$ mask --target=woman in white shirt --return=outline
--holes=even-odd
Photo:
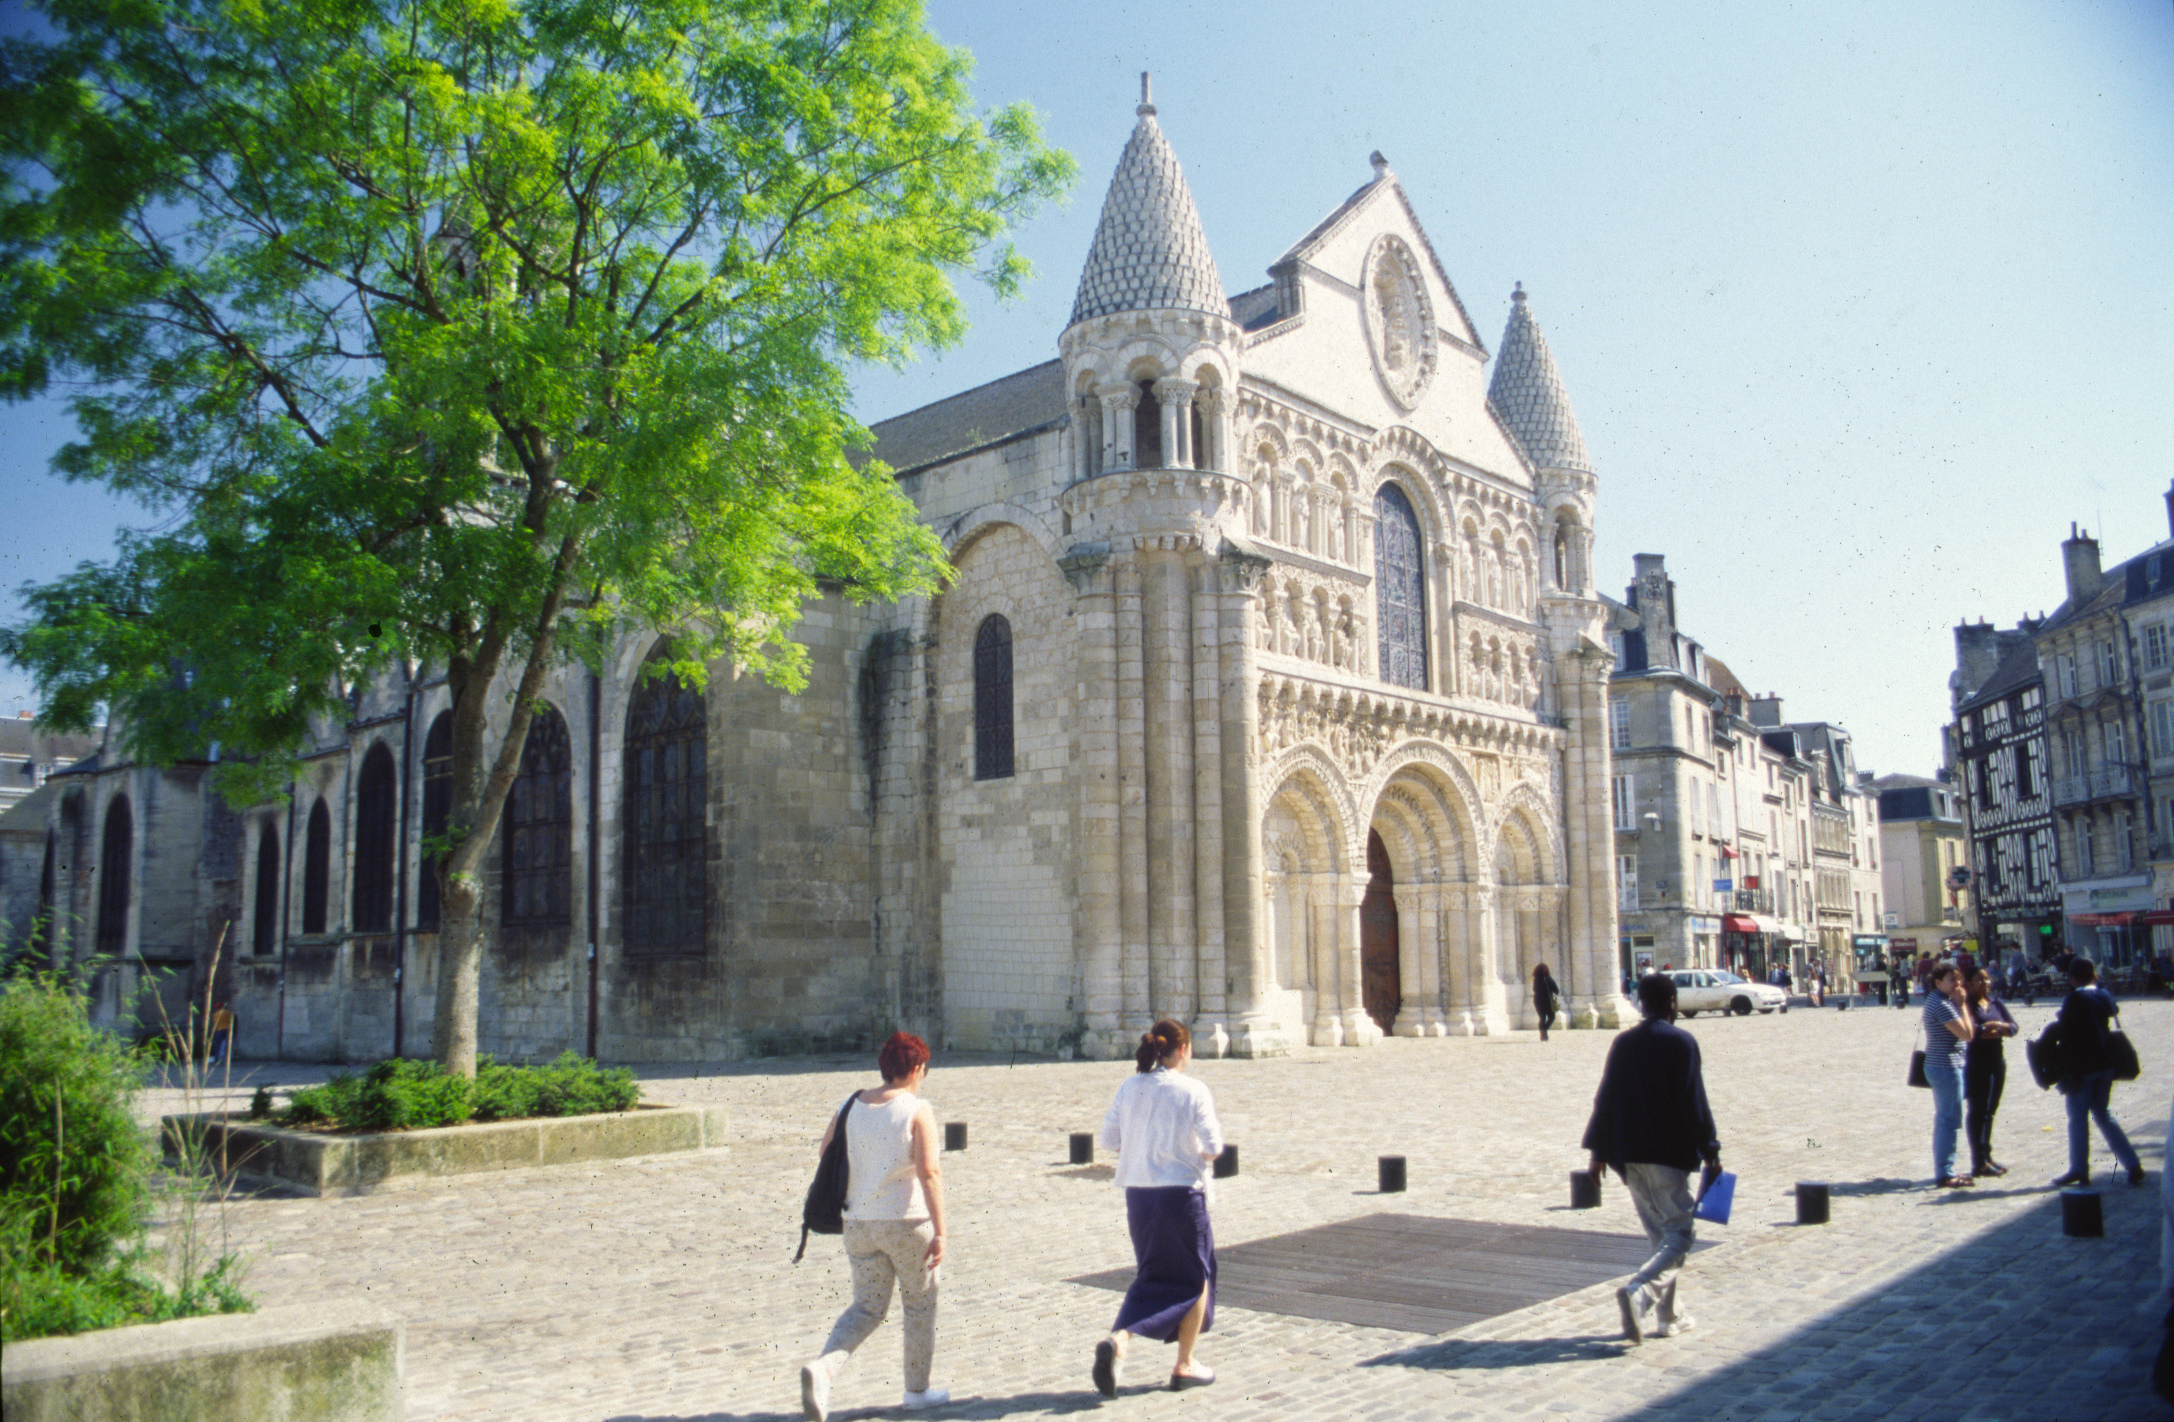
[[[945,1254],[945,1210],[936,1121],[931,1107],[917,1095],[928,1071],[929,1049],[920,1037],[899,1031],[884,1045],[878,1058],[884,1085],[856,1093],[843,1117],[847,1137],[848,1179],[843,1235],[854,1291],[853,1301],[837,1321],[820,1357],[801,1369],[803,1409],[810,1422],[825,1422],[831,1384],[853,1352],[884,1321],[895,1280],[904,1301],[904,1407],[915,1410],[947,1402],[948,1391],[930,1386],[940,1264]],[[834,1116],[822,1142],[826,1149],[840,1119]]]
[[[1193,1358],[1198,1335],[1213,1325],[1215,1268],[1213,1238],[1206,1206],[1211,1167],[1224,1145],[1209,1088],[1183,1073],[1192,1056],[1190,1034],[1183,1024],[1165,1018],[1144,1035],[1136,1055],[1137,1073],[1121,1086],[1102,1126],[1101,1145],[1120,1153],[1115,1182],[1124,1189],[1137,1271],[1108,1338],[1098,1343],[1091,1377],[1104,1396],[1114,1396],[1127,1345],[1133,1335],[1177,1343],[1179,1352],[1169,1387],[1178,1391],[1213,1383],[1216,1374]]]

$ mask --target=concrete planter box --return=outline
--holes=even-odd
[[[228,1168],[240,1174],[273,1179],[319,1195],[360,1193],[401,1177],[444,1176],[722,1148],[727,1116],[724,1107],[640,1106],[629,1112],[553,1118],[538,1118],[369,1135],[343,1136],[284,1129],[226,1113],[165,1117],[161,1137],[172,1154],[176,1132],[185,1121],[204,1133],[206,1151],[216,1160],[223,1146]]]
[[[313,1304],[278,1307],[255,1313],[196,1318],[9,1344],[0,1358],[0,1403],[9,1422],[88,1422],[92,1419],[126,1418],[149,1422],[266,1418],[297,1422],[394,1422],[402,1416],[404,1326],[393,1315],[372,1306],[333,1308]]]

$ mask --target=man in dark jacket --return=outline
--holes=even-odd
[[[2072,987],[2050,1031],[2058,1044],[2060,1067],[2058,1086],[2066,1097],[2070,1169],[2052,1182],[2056,1187],[2089,1184],[2089,1122],[2095,1120],[2104,1139],[2126,1171],[2131,1187],[2144,1185],[2147,1174],[2127,1137],[2110,1113],[2110,1097],[2117,1067],[2110,1035],[2120,1008],[2110,993],[2095,983],[2095,965],[2087,958],[2076,956],[2071,959],[2068,977]]]
[[[1648,1314],[1658,1314],[1657,1337],[1689,1331],[1694,1321],[1676,1307],[1677,1274],[1694,1243],[1692,1172],[1703,1161],[1709,1171],[1718,1170],[1720,1146],[1703,1084],[1700,1051],[1695,1038],[1676,1026],[1676,986],[1669,976],[1653,973],[1637,983],[1643,1022],[1619,1035],[1610,1051],[1583,1144],[1590,1153],[1593,1175],[1611,1167],[1624,1179],[1655,1252],[1617,1293],[1625,1337],[1636,1343],[1644,1340]]]

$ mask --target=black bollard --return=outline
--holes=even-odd
[[[2063,1234],[2068,1237],[2087,1238],[2103,1237],[2104,1231],[2101,1198],[2098,1191],[2084,1188],[2071,1188],[2062,1190],[2061,1198]]]
[[[1071,1133],[1069,1137],[1070,1161],[1071,1165],[1087,1165],[1092,1163],[1094,1158],[1095,1138],[1092,1133]]]
[[[1837,1011],[1846,1011],[1849,1006],[1849,1000],[1847,996],[1837,997],[1836,1006]]]
[[[946,1122],[944,1148],[948,1151],[963,1151],[967,1149],[968,1135],[967,1122]]]
[[[1601,1207],[1602,1199],[1600,1175],[1588,1170],[1576,1170],[1570,1174],[1571,1192],[1571,1208],[1576,1209],[1589,1209]]]
[[[1407,1162],[1405,1157],[1398,1155],[1386,1155],[1378,1158],[1378,1193],[1402,1193],[1406,1190]]]
[[[1239,1175],[1239,1149],[1234,1143],[1225,1146],[1214,1162],[1213,1169],[1213,1177],[1218,1179],[1231,1178]]]
[[[1796,1222],[1800,1225],[1823,1225],[1830,1222],[1830,1197],[1828,1184],[1821,1182],[1800,1182],[1795,1187],[1796,1203]]]

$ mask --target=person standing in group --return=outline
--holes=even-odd
[[[810,1422],[823,1422],[828,1413],[830,1387],[856,1348],[885,1320],[895,1282],[904,1300],[904,1407],[917,1410],[949,1401],[948,1390],[930,1387],[941,1262],[945,1256],[946,1220],[937,1124],[932,1108],[917,1095],[927,1075],[931,1053],[921,1037],[897,1031],[878,1054],[884,1084],[857,1093],[843,1119],[847,1137],[848,1182],[842,1234],[854,1291],[852,1303],[839,1317],[819,1357],[801,1368],[802,1408]],[[835,1115],[822,1140],[826,1149],[840,1121]]]
[[[1925,1041],[1924,1069],[1934,1096],[1933,1156],[1937,1187],[1956,1188],[1972,1185],[1972,1177],[1954,1171],[1955,1143],[1963,1123],[1965,1049],[1975,1031],[1959,970],[1950,962],[1936,966],[1927,978],[1927,992],[1922,1018]]]
[[[2004,1002],[1995,994],[1990,975],[1984,967],[1973,968],[1966,979],[1966,1005],[1974,1026],[1974,1035],[1967,1044],[1964,1068],[1964,1091],[1966,1106],[1966,1137],[1971,1152],[1971,1175],[1997,1177],[2008,1173],[1993,1157],[1990,1144],[1994,1119],[2003,1096],[2005,1077],[2004,1041],[2019,1030]]]
[[[1610,1049],[1583,1143],[1596,1181],[1604,1169],[1613,1169],[1624,1180],[1655,1252],[1616,1294],[1625,1336],[1636,1344],[1645,1340],[1647,1314],[1658,1314],[1656,1336],[1672,1336],[1692,1329],[1695,1321],[1677,1306],[1678,1274],[1694,1243],[1692,1172],[1703,1160],[1709,1173],[1719,1169],[1720,1145],[1703,1083],[1701,1053],[1695,1037],[1674,1025],[1678,995],[1673,979],[1655,974],[1637,983],[1642,1022],[1619,1035]]]
[[[2071,959],[2068,976],[2071,987],[2051,1029],[2057,1039],[2060,1068],[2058,1086],[2067,1098],[2069,1171],[2052,1182],[2056,1187],[2089,1184],[2089,1121],[2096,1120],[2102,1137],[2126,1171],[2131,1187],[2143,1186],[2147,1174],[2130,1142],[2109,1111],[2116,1063],[2109,1038],[2120,1009],[2112,995],[2095,982],[2095,966],[2088,958],[2077,956]]]
[[[1216,1373],[1194,1359],[1197,1338],[1213,1325],[1215,1268],[1213,1235],[1207,1207],[1212,1165],[1225,1146],[1210,1090],[1184,1071],[1192,1058],[1191,1036],[1184,1024],[1164,1018],[1143,1035],[1136,1053],[1136,1072],[1119,1089],[1102,1125],[1100,1144],[1119,1154],[1115,1183],[1124,1190],[1137,1271],[1108,1337],[1096,1344],[1091,1377],[1100,1394],[1115,1397],[1128,1343],[1134,1335],[1178,1344],[1178,1357],[1168,1385],[1174,1391],[1209,1385]]]
[[[1533,1003],[1539,1015],[1540,1040],[1546,1041],[1559,1011],[1562,993],[1545,962],[1535,965],[1533,973]]]

